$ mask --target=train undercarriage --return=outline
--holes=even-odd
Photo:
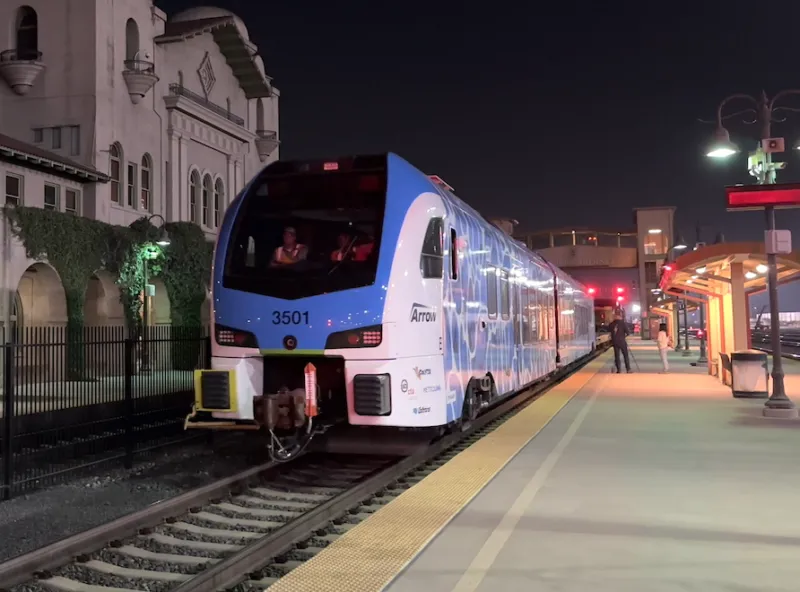
[[[199,382],[196,378],[196,400],[191,414],[186,418],[185,427],[216,430],[260,430],[265,434],[270,457],[277,462],[289,461],[299,455],[314,437],[347,420],[347,401],[343,358],[318,356],[264,356],[263,361],[263,394],[253,397],[253,420],[231,420],[214,417],[214,412],[223,413],[231,411],[236,397],[232,393],[235,380],[232,371],[216,370],[199,371]]]

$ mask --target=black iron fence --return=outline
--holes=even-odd
[[[162,446],[205,434],[184,431],[183,422],[190,409],[193,396],[193,371],[210,364],[210,344],[206,329],[165,326],[150,327],[140,339],[132,339],[123,327],[109,326],[70,331],[65,327],[32,327],[0,334],[0,419],[0,492],[2,499],[8,499],[19,492],[74,476],[76,472],[105,463],[121,462],[130,468],[135,457]]]

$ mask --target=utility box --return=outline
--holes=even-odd
[[[766,252],[769,254],[790,254],[792,250],[791,230],[767,230],[765,233],[765,240]]]
[[[734,398],[767,398],[769,394],[769,382],[768,357],[766,353],[756,350],[742,350],[744,351],[733,352],[730,357],[731,363],[731,387]]]

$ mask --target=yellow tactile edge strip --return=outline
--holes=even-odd
[[[416,556],[541,430],[582,388],[606,363],[607,352],[558,385],[489,434],[466,449],[337,540],[316,556],[295,569],[266,590],[270,592],[327,592],[340,591],[381,592]]]

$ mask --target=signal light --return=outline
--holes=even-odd
[[[596,289],[592,287],[589,287],[588,290],[588,294],[591,295],[595,295],[596,293]]]
[[[617,302],[622,302],[624,301],[624,297],[622,296],[618,296],[617,298]]]
[[[617,294],[623,294],[625,290],[624,287],[617,287],[616,290]]]

